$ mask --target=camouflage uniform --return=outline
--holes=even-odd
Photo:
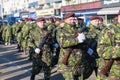
[[[1,22],[0,29],[0,41],[3,41],[2,36],[3,31],[4,27]]]
[[[41,58],[42,61],[43,62],[38,65],[43,65],[44,71],[46,77],[50,77],[50,68],[48,67],[49,65],[49,60],[48,62],[49,58],[48,54],[49,56],[50,47],[48,45],[44,45],[44,42],[46,42],[45,36],[46,38],[47,28],[45,26],[42,28],[41,28],[37,25],[35,24],[33,28],[33,29],[30,30],[30,35],[32,39],[34,42],[35,47],[37,47],[41,49],[42,50],[44,46],[44,50],[42,51],[43,55],[42,53],[42,60]],[[44,65],[43,63],[44,61]],[[45,40],[44,41],[44,39],[45,39]],[[36,71],[35,72],[36,74]]]
[[[18,26],[18,22],[16,22],[16,23],[12,25],[12,36],[15,41],[16,39],[16,29]]]
[[[76,38],[74,33],[75,29],[75,26],[70,25],[66,23],[65,22],[64,27],[60,28],[62,27],[58,28],[57,37],[57,39],[60,45],[60,47],[64,47],[72,45],[74,45],[78,44],[78,40]],[[71,55],[68,61],[69,67],[68,67],[65,65],[61,63],[62,59],[63,59],[63,55],[69,52],[67,51],[69,50],[63,49],[61,48],[60,60],[58,61],[60,61],[59,65],[59,69],[61,73],[63,73],[64,78],[67,80],[73,80],[72,71],[73,73],[73,68],[76,62],[76,58],[73,53],[72,55]]]
[[[50,55],[50,65],[53,66],[57,64],[58,62],[60,50],[60,47],[58,42],[56,38],[56,34],[57,32],[56,28],[57,26],[53,23],[51,23],[47,28],[47,33],[48,31],[49,35],[51,38],[51,39],[47,41],[49,42],[47,42],[50,48],[51,55],[50,53],[49,57]],[[55,47],[55,45],[56,45],[56,46]]]
[[[22,49],[21,45],[22,39],[22,28],[24,24],[25,23],[19,23],[18,26],[16,26],[15,34],[16,32],[15,36],[16,34],[16,38],[18,46],[19,51],[23,50]]]
[[[98,49],[97,49],[99,53],[99,55],[101,58],[99,62],[99,73],[100,71],[104,66],[105,65],[107,64],[107,60],[112,60],[118,58],[120,58],[120,52],[119,48],[120,49],[119,45],[120,35],[119,37],[120,31],[120,26],[118,23],[116,27],[116,25],[111,25],[102,30],[101,34],[99,38]],[[116,61],[118,60],[115,60],[110,70],[110,72],[106,72],[109,74],[107,76],[103,75],[100,73],[98,77],[98,80],[119,80],[120,78],[120,66],[119,62],[120,60]]]
[[[35,75],[36,75],[41,71],[42,67],[44,71],[44,76],[45,80],[49,80],[50,76],[50,69],[46,63],[42,60],[42,55],[38,54],[40,55],[36,57],[34,55],[33,58],[32,71],[31,70],[32,74],[32,75],[30,79],[31,80],[35,80]],[[41,54],[42,54],[42,53],[41,52]]]
[[[34,49],[36,48],[35,41],[32,36],[32,33],[31,33],[33,29],[34,31],[35,27],[34,23],[32,23],[31,26],[28,27],[30,27],[28,36],[29,36],[27,40],[27,44],[29,53],[29,60],[32,60],[33,59]]]
[[[21,45],[23,49],[24,53],[25,54],[26,54],[27,48],[27,42],[29,37],[29,33],[31,25],[28,23],[24,24],[24,26],[22,28],[22,40]]]
[[[4,38],[5,41],[6,46],[7,45],[11,43],[11,39],[12,35],[11,27],[8,25],[6,25],[3,31],[4,32],[3,35],[5,39]]]

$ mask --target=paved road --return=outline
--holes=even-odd
[[[20,53],[17,52],[17,49],[15,49],[16,45],[7,46],[1,45],[0,46],[0,80],[29,80],[30,78],[31,73],[30,72],[31,68],[31,64],[33,64],[29,61],[28,60],[28,55],[24,55]],[[52,77],[51,80],[63,80],[63,79],[62,75],[58,73],[54,73],[53,75],[52,73]],[[42,72],[36,76],[36,80],[43,80],[43,72]]]
[[[8,46],[0,45],[0,80],[29,80],[30,78],[31,73],[30,72],[31,68],[31,64],[32,64],[28,59],[28,55],[24,55],[20,53],[17,52],[16,45],[12,45]],[[51,79],[52,80],[64,80],[62,75],[60,73],[56,72],[57,73],[53,73]],[[43,72],[41,72],[41,73],[37,75],[35,80],[45,80],[43,79],[44,75],[43,77]],[[86,80],[95,80],[94,77],[96,76],[92,75],[89,79]]]

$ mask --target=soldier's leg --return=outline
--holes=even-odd
[[[34,52],[34,48],[33,47],[29,47],[29,59],[27,60],[32,60],[32,59]]]
[[[44,62],[42,62],[43,64],[44,76],[45,80],[50,80],[51,71],[49,66]]]
[[[11,36],[8,36],[8,45],[11,45]]]
[[[5,45],[8,45],[8,36],[5,36]]]
[[[56,48],[56,50],[55,53],[53,54],[53,57],[51,61],[52,62],[51,66],[55,66],[56,64],[58,64],[58,60],[59,60],[60,47]],[[54,54],[55,54],[55,55]]]
[[[32,74],[30,78],[30,80],[35,80],[35,74]]]
[[[42,67],[43,66],[33,66],[31,73],[32,73],[30,79],[31,80],[35,80],[35,76],[41,71]]]
[[[23,54],[27,54],[26,50],[27,46],[27,42],[25,39],[23,41],[22,39],[21,46],[22,44]]]

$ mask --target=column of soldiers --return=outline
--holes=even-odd
[[[75,16],[73,13],[69,13],[65,15],[63,20],[61,20],[61,21],[57,19],[55,20],[52,18],[47,19],[43,18],[38,18],[34,23],[32,19],[21,20],[15,23],[12,27],[8,26],[4,27],[4,29],[1,28],[0,31],[2,31],[2,39],[5,40],[5,45],[10,45],[10,41],[12,37],[14,39],[17,41],[18,51],[22,51],[24,55],[25,54],[29,53],[29,60],[32,60],[33,62],[31,74],[31,80],[35,80],[35,75],[37,75],[43,68],[44,72],[44,79],[46,80],[50,80],[51,72],[52,68],[56,65],[57,65],[58,70],[63,76],[65,80],[83,80],[87,79],[91,76],[93,72],[95,72],[96,80],[119,80],[120,78],[120,48],[119,46],[120,42],[120,38],[119,34],[120,30],[120,11],[117,16],[112,20],[113,22],[112,24],[108,26],[104,24],[103,20],[104,19],[98,16],[94,16],[90,17],[90,24],[88,28],[84,23],[83,19],[79,18],[75,18]]]

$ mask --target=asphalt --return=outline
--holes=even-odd
[[[16,51],[18,51],[16,48],[16,44],[14,44],[6,46],[2,44],[0,44],[0,80],[30,80],[31,71],[32,67],[31,64],[32,66],[32,62],[28,60],[28,54],[26,55]],[[49,80],[64,80],[63,75],[58,72],[56,72],[57,68],[54,68],[52,71],[51,79]],[[42,70],[38,75],[37,75],[35,80],[44,80],[44,75]],[[95,80],[95,76],[93,72],[93,75],[88,79],[86,80]]]

